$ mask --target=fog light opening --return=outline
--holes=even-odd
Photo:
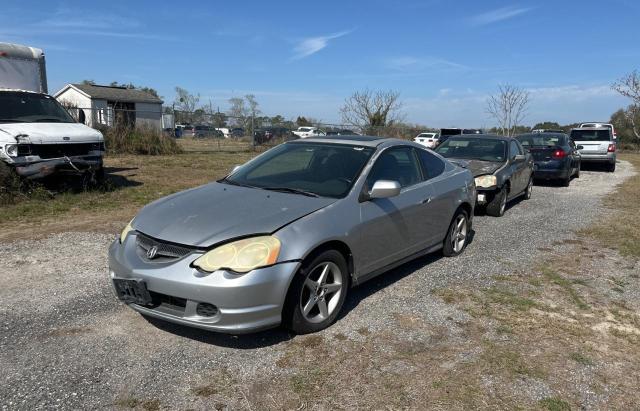
[[[196,312],[199,316],[206,317],[211,317],[215,316],[218,312],[218,308],[215,305],[206,303],[198,303],[197,307],[196,308]]]

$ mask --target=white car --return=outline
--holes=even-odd
[[[437,133],[429,132],[420,133],[420,134],[414,138],[414,142],[420,144],[429,148],[433,148],[437,145],[438,139]]]
[[[580,124],[579,128],[608,128],[611,130],[613,137],[614,143],[616,139],[617,141],[617,135],[615,129],[613,125],[609,123],[591,122],[587,123],[584,123]]]
[[[326,134],[325,132],[321,130],[316,127],[299,127],[298,129],[292,132],[295,135],[301,138],[306,138],[320,136],[325,136]]]

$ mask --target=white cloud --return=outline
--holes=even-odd
[[[291,60],[298,60],[314,54],[327,47],[329,41],[342,37],[352,32],[354,30],[348,30],[324,36],[309,37],[301,40],[293,49],[294,54],[291,58]]]
[[[510,19],[528,12],[534,8],[519,8],[510,6],[493,10],[473,16],[470,20],[473,25],[479,26],[491,24]]]

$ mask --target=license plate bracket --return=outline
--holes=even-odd
[[[152,299],[145,282],[141,279],[113,279],[114,285],[119,299],[128,304],[148,305],[152,305]]]

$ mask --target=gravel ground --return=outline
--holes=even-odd
[[[190,390],[223,371],[248,379],[282,373],[276,365],[290,339],[298,339],[279,329],[254,335],[235,337],[204,332],[146,319],[119,303],[112,294],[107,279],[106,250],[113,236],[91,233],[68,232],[51,236],[43,240],[29,240],[0,244],[0,328],[0,409],[78,409],[111,408],[127,399],[156,400],[147,407],[210,409],[204,398],[194,396]],[[371,332],[388,332],[403,335],[412,341],[436,338],[423,328],[398,326],[391,318],[424,319],[426,323],[446,326],[467,315],[445,304],[431,294],[431,290],[464,281],[477,281],[479,285],[492,281],[492,276],[508,274],[526,266],[541,256],[545,247],[558,247],[553,243],[573,236],[572,232],[605,212],[599,201],[632,173],[630,163],[620,162],[615,174],[587,170],[567,188],[555,186],[536,186],[531,200],[514,202],[503,218],[476,216],[474,222],[475,236],[464,254],[458,258],[448,259],[433,255],[409,263],[353,290],[348,298],[344,314],[335,325],[319,334],[329,336],[342,335],[355,342]],[[455,342],[457,330],[453,328],[448,331]]]

